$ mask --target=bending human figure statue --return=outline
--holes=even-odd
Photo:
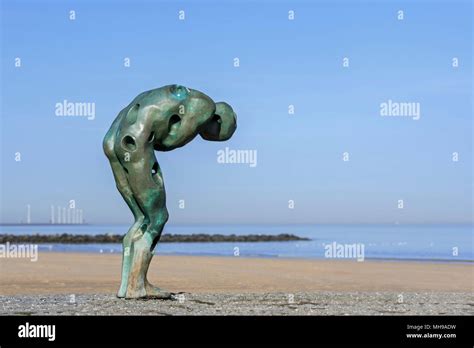
[[[104,151],[110,162],[118,190],[133,213],[135,221],[123,239],[123,251],[121,284],[117,296],[123,298],[141,298],[145,297],[170,298],[171,293],[150,284],[147,279],[147,273],[153,254],[154,249],[159,240],[168,216],[163,178],[154,151],[169,151],[185,145],[199,134],[204,140],[217,141],[224,141],[230,138],[236,129],[236,116],[231,107],[223,102],[215,102],[208,96],[198,91],[177,85],[170,85],[142,93],[120,112],[108,131],[103,142]]]

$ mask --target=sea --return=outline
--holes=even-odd
[[[231,242],[213,243],[209,242],[189,243],[158,243],[154,253],[166,255],[191,255],[241,257],[325,259],[329,257],[338,258],[336,253],[328,254],[328,249],[341,245],[363,245],[364,260],[434,261],[439,262],[458,262],[469,263],[474,262],[473,225],[403,225],[399,224],[389,225],[246,225],[167,225],[163,233],[176,234],[212,234],[235,235],[258,234],[273,235],[286,233],[309,238],[309,241],[265,242]],[[85,234],[89,235],[104,234],[125,234],[130,225],[97,225],[87,224],[75,225],[31,224],[15,225],[0,225],[0,233],[20,235],[31,234]],[[37,249],[41,252],[76,252],[99,253],[121,253],[122,248],[121,244],[40,244]]]

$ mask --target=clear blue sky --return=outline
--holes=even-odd
[[[166,184],[170,223],[394,223],[472,223],[472,116],[472,6],[470,1],[275,1],[225,1],[157,1],[3,1],[2,5],[1,222],[18,222],[25,219],[27,203],[32,206],[32,220],[47,222],[51,205],[64,206],[73,198],[89,223],[128,223],[133,218],[115,187],[110,167],[102,151],[101,140],[117,113],[140,92],[176,82],[202,91],[217,101],[227,101],[238,114],[238,128],[232,139],[224,143],[211,143],[198,138],[179,150],[157,154]],[[380,103],[389,100],[421,103],[421,118],[417,121],[405,117],[385,118],[379,115]],[[55,104],[64,100],[96,103],[96,119],[55,117]],[[218,164],[216,152],[227,146],[232,149],[256,149],[258,166]],[[350,58],[350,68],[342,68],[342,57]],[[288,115],[288,104],[295,104],[295,116]],[[397,10],[404,10],[405,20],[397,21]],[[131,68],[123,67],[124,57],[131,57]],[[178,10],[185,10],[186,21],[178,20]],[[76,10],[76,21],[69,21],[69,10]],[[288,10],[295,10],[295,21],[288,21]],[[459,68],[452,68],[452,57],[459,57]],[[178,209],[178,199],[185,199],[186,209]],[[341,160],[345,150],[351,155],[348,163]],[[21,57],[22,68],[15,68],[15,57]],[[233,68],[233,58],[240,58],[240,68]],[[452,152],[459,152],[459,162],[452,162]],[[404,210],[397,209],[397,200],[404,199]],[[289,199],[295,200],[295,209],[287,209]],[[15,152],[21,152],[21,162],[15,162]]]

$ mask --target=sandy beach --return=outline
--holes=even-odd
[[[334,291],[426,291],[469,292],[473,291],[474,265],[466,264],[447,263],[368,261],[363,262],[291,259],[265,259],[230,257],[168,256],[157,255],[152,261],[149,272],[149,280],[156,285],[174,292],[206,293],[211,292],[242,293]],[[40,253],[37,262],[32,262],[28,259],[0,258],[0,295],[39,294],[60,294],[115,293],[119,286],[121,265],[121,255],[114,254],[62,253]]]
[[[225,314],[244,310],[244,314],[254,313],[269,314],[287,314],[288,309],[292,314],[335,314],[400,313],[400,307],[411,301],[406,314],[472,314],[473,302],[473,265],[453,263],[368,261],[364,262],[290,259],[257,259],[234,257],[168,256],[157,255],[150,266],[149,280],[156,285],[176,293],[182,293],[184,298],[194,300],[194,306],[180,314],[193,313],[196,305],[205,307],[193,314],[220,314],[215,308],[221,308]],[[148,313],[150,306],[144,305],[144,311],[133,312],[137,302],[140,307],[150,301],[126,301],[114,298],[120,279],[121,256],[117,254],[60,253],[40,253],[37,263],[28,259],[0,258],[0,294],[3,307],[2,313],[58,314],[58,308],[68,304],[71,295],[92,307],[107,303],[116,303],[111,314]],[[171,306],[184,306],[178,301],[155,301],[160,307],[154,314],[167,313]],[[255,303],[247,302],[248,312],[245,306],[236,304],[242,296]],[[78,312],[76,307],[68,314],[91,313],[87,306]],[[273,299],[276,305],[262,306],[269,299]],[[326,305],[307,308],[311,303]],[[255,312],[251,309],[260,307],[266,310]],[[298,304],[303,305],[297,313],[291,306],[298,308]],[[423,308],[414,308],[420,304],[427,305]],[[327,303],[334,303],[334,307],[327,307]],[[396,311],[389,310],[390,306],[395,306]],[[224,306],[229,301],[229,307]]]

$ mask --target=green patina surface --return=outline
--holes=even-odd
[[[134,298],[150,297],[169,298],[170,293],[152,285],[147,281],[146,275],[153,255],[153,251],[160,238],[164,226],[168,219],[165,190],[162,174],[154,151],[169,151],[185,145],[199,134],[203,139],[211,141],[224,141],[230,138],[236,129],[236,116],[229,104],[222,102],[215,102],[208,96],[196,90],[177,85],[170,85],[142,93],[120,112],[112,124],[103,141],[104,152],[109,160],[118,189],[133,214],[135,221],[123,239],[122,281],[117,297]]]

